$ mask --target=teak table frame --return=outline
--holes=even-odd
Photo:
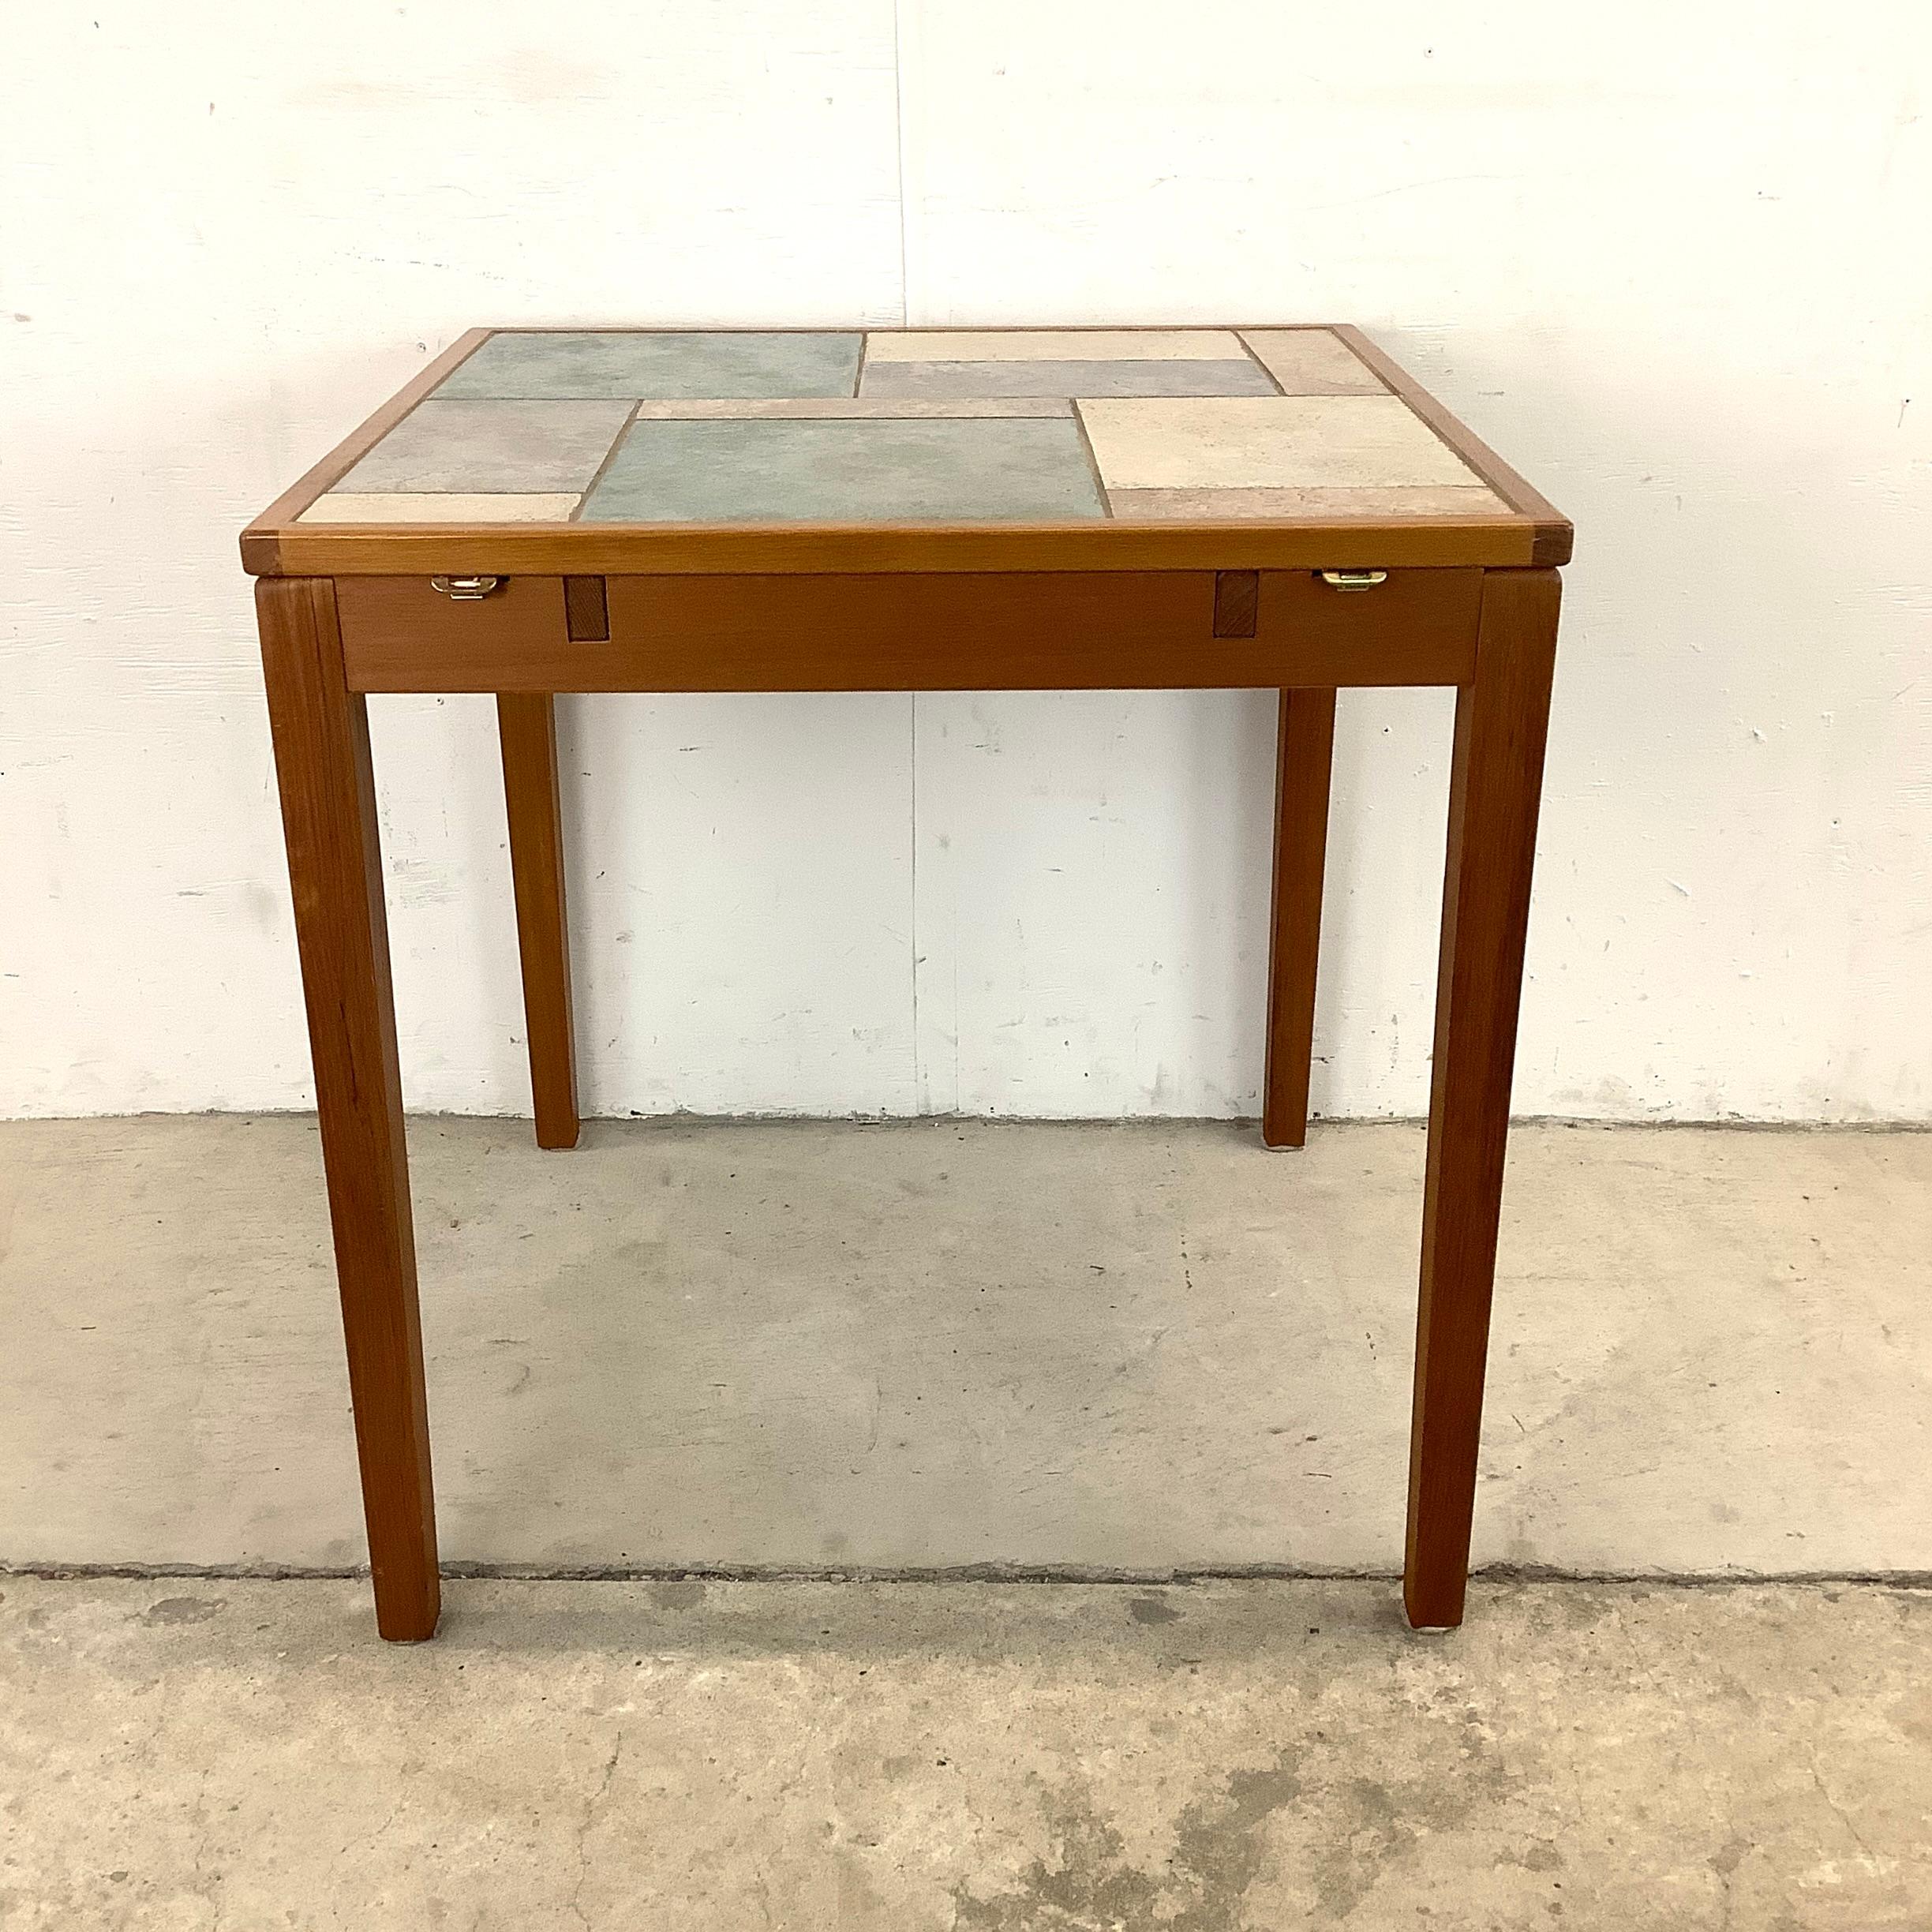
[[[368,693],[474,691],[497,695],[538,1144],[568,1148],[578,1136],[552,702],[556,692],[1262,687],[1281,693],[1263,1139],[1271,1148],[1305,1144],[1335,689],[1448,684],[1457,695],[1422,1234],[1404,1594],[1412,1624],[1453,1627],[1463,1612],[1525,935],[1568,522],[1354,329],[1337,331],[1508,506],[1510,514],[1256,523],[789,526],[304,525],[298,516],[487,336],[472,331],[253,523],[242,539],[256,595],[320,1112],[379,1631],[387,1639],[425,1639],[438,1623],[440,1589],[414,1241],[366,703]],[[453,601],[431,577],[496,579],[484,593]]]

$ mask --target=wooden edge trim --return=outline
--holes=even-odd
[[[868,573],[1332,568],[1519,567],[1531,564],[1534,526],[1516,515],[1379,518],[1354,522],[1185,523],[1091,519],[1079,525],[864,526],[529,525],[305,526],[278,533],[278,567],[281,574],[359,576],[457,574],[594,575],[725,574],[821,575]]]
[[[466,331],[252,521],[241,536],[242,554],[245,568],[256,575],[280,573],[279,531],[295,520],[486,340],[496,331],[480,328]]]
[[[1331,324],[1336,335],[1505,500],[1535,524],[1531,561],[1537,566],[1554,566],[1569,561],[1573,550],[1574,526],[1550,502],[1354,324]]]
[[[1567,519],[1560,519],[1554,522],[1538,522],[1532,542],[1532,565],[1553,568],[1571,562],[1574,549],[1574,528]]]

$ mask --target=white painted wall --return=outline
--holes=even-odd
[[[1913,1118],[1932,1114],[1932,26],[1918,0],[1825,11],[1788,0],[1601,8],[1272,6],[757,0],[632,9],[575,0],[343,0],[322,9],[99,2],[9,11],[0,111],[0,1112],[303,1106],[307,1063],[249,604],[234,541],[245,519],[462,328],[490,320],[844,324],[1358,319],[1576,519],[1517,1093],[1522,1110],[1623,1118]],[[1273,714],[1265,695],[569,699],[564,707],[582,1065],[593,1110],[1244,1114],[1256,1110]],[[415,1107],[519,1111],[528,1105],[491,709],[470,699],[374,701],[407,1097]],[[1440,694],[1344,698],[1315,1097],[1327,1114],[1416,1113],[1424,1105],[1450,705]]]

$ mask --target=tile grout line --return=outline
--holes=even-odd
[[[1230,331],[1245,355],[1262,373],[1271,385],[1278,395],[1286,396],[1288,393],[1279,379],[1252,348],[1241,329]]]
[[[630,411],[618,429],[609,447],[580,493],[577,504],[567,521],[574,523],[580,522],[593,492],[604,479],[630,432],[638,420],[637,411],[641,406],[641,399],[631,398]]]
[[[1099,494],[1104,519],[1114,521],[1114,511],[1084,420],[1079,398],[1069,399],[1070,411],[1076,426],[1089,472]]]

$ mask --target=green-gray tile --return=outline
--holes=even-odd
[[[736,522],[1075,519],[1105,515],[1077,427],[1070,419],[1034,417],[926,420],[650,420],[635,422],[580,513],[583,521]]]
[[[623,401],[556,402],[451,401],[432,399],[420,404],[341,480],[335,488],[350,493],[416,492],[525,493],[577,492],[586,487],[629,417],[631,405]]]
[[[863,338],[856,332],[585,332],[498,333],[483,344],[435,392],[439,398],[575,399],[584,399],[800,398],[852,395]]]
[[[1061,396],[1088,398],[1218,395],[1275,395],[1279,392],[1267,373],[1252,360],[1136,359],[871,361],[865,367],[859,393],[866,398],[998,397]]]

